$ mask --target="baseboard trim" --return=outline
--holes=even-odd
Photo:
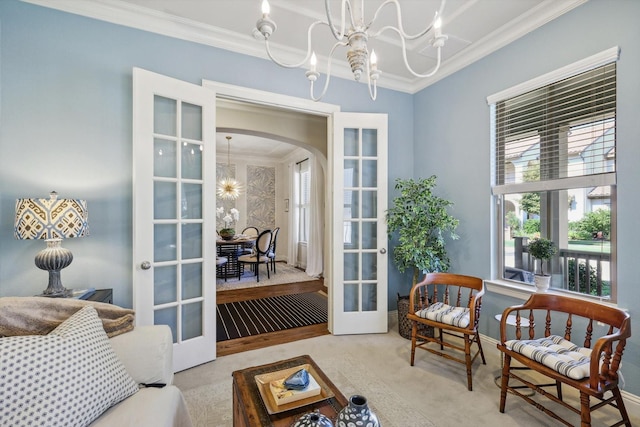
[[[625,406],[630,405],[628,404],[634,405],[633,411],[637,413],[640,411],[640,396],[635,395],[624,390],[623,390],[621,386],[621,394],[625,401]],[[498,340],[488,336],[480,334],[483,343],[491,343],[494,347],[498,345]],[[483,348],[487,348],[487,346],[483,344]]]

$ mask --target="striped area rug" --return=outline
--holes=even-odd
[[[259,299],[221,304],[217,305],[217,342],[222,341],[306,326],[327,322],[327,296],[316,292],[270,297]]]

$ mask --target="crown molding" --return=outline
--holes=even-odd
[[[117,0],[20,0],[27,3],[58,10],[184,40],[211,46],[268,60],[264,46],[251,36],[234,33],[188,19],[149,9]],[[547,0],[535,8],[465,49],[443,64],[437,74],[431,78],[421,79],[406,78],[385,73],[378,82],[378,87],[413,94],[448,76],[497,50],[580,5],[589,0]],[[352,72],[346,63],[333,62],[332,76],[349,80],[353,80]],[[304,55],[302,51],[271,43],[281,53],[284,61]],[[319,57],[319,63],[326,62],[326,57]]]
[[[411,93],[415,93],[458,71],[520,38],[588,1],[589,0],[569,0],[565,1],[547,0],[520,17],[497,29],[461,52],[443,64],[435,76],[417,81],[413,87]]]

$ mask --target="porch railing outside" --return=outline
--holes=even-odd
[[[550,261],[551,271],[562,275],[562,284],[555,282],[551,285],[555,288],[567,290],[574,292],[601,297],[610,297],[610,267],[611,255],[607,253],[564,249],[560,249],[556,258]],[[535,266],[534,260],[528,252],[527,237],[515,237],[515,268],[534,272]]]

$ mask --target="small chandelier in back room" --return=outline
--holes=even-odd
[[[375,39],[387,31],[395,32],[399,37],[402,47],[404,65],[411,74],[419,78],[425,78],[433,76],[441,66],[441,50],[448,37],[442,34],[441,25],[441,17],[446,0],[442,0],[439,8],[429,25],[422,31],[414,35],[410,35],[405,32],[402,24],[401,9],[398,0],[387,0],[379,6],[370,22],[366,23],[364,19],[364,0],[342,0],[340,30],[335,26],[331,16],[330,0],[325,0],[326,21],[321,20],[313,22],[309,27],[307,33],[307,51],[305,57],[300,62],[293,64],[284,63],[274,58],[269,45],[269,37],[278,29],[275,23],[270,17],[270,7],[267,0],[262,1],[262,18],[257,21],[256,28],[265,40],[266,51],[270,59],[279,66],[289,68],[297,68],[309,63],[309,68],[305,75],[310,82],[310,98],[318,102],[326,93],[331,77],[331,64],[334,51],[339,47],[347,47],[347,58],[356,81],[360,80],[362,74],[366,72],[370,98],[375,101],[377,94],[377,80],[382,72],[378,68],[378,59],[374,51],[369,52],[368,41]],[[319,25],[327,26],[336,40],[328,55],[325,85],[319,96],[314,96],[314,83],[320,75],[316,70],[317,59],[311,45],[312,39],[312,30]],[[437,51],[437,62],[435,66],[429,73],[421,74],[414,71],[409,64],[407,58],[406,42],[418,39],[429,34],[431,38],[429,42]],[[383,8],[388,5],[395,5],[396,26],[384,26],[376,31],[371,31],[371,27],[375,22]]]
[[[231,176],[230,151],[230,140],[233,138],[230,136],[226,136],[227,142],[227,168],[226,172],[227,176],[221,179],[218,183],[217,190],[217,194],[221,199],[226,200],[235,200],[239,197],[241,189],[241,185],[236,179]]]

